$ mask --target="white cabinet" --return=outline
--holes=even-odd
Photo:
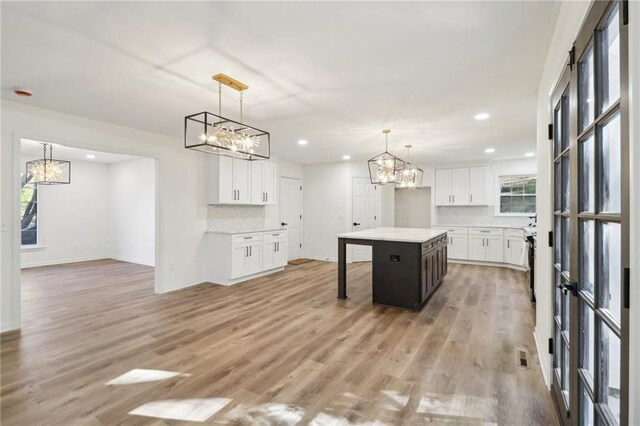
[[[279,267],[284,267],[287,263],[287,235],[285,231],[279,231],[275,232],[264,232],[263,259],[263,270],[267,270]]]
[[[251,204],[260,205],[276,205],[276,200],[275,190],[276,184],[276,167],[274,163],[262,161],[251,162]]]
[[[522,253],[525,247],[524,233],[522,229],[505,229],[504,248],[504,262],[509,264],[522,266]]]
[[[504,255],[503,250],[503,228],[469,228],[469,260],[496,262],[502,263]]]
[[[487,167],[471,167],[469,170],[469,196],[468,205],[488,205],[487,201],[488,197],[486,193],[487,191]]]
[[[486,188],[487,180],[487,167],[473,167],[470,168],[440,169],[435,171],[435,200],[436,206],[487,205],[487,200]]]
[[[251,198],[251,192],[250,169],[248,161],[222,156],[210,156],[208,167],[208,172],[209,204],[250,204]]]
[[[248,234],[246,235],[233,235],[232,240],[231,271],[231,278],[235,278],[256,273],[262,271],[262,259],[261,255],[262,245],[262,234]]]
[[[451,259],[462,260],[468,260],[468,243],[467,228],[463,227],[435,227],[437,228],[446,230],[447,232],[448,245],[447,250],[447,257]]]
[[[287,264],[287,230],[275,230],[236,234],[211,232],[206,233],[207,247],[207,256],[204,267],[207,281],[224,285],[230,285],[256,277],[260,274],[281,269]]]
[[[451,204],[452,185],[451,178],[451,169],[441,169],[435,171],[436,206],[447,206]]]
[[[451,186],[452,200],[451,205],[464,205],[468,204],[469,182],[469,169],[465,168],[461,168],[459,169],[452,169],[451,178]]]

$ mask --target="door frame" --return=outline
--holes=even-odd
[[[287,252],[287,261],[302,258],[304,257],[303,229],[304,219],[304,214],[303,210],[304,204],[304,189],[303,178],[299,177],[295,177],[284,175],[279,175],[277,184],[278,186],[278,197],[277,201],[278,213],[278,223],[282,223],[282,216],[281,212],[282,206],[281,200],[282,192],[282,179],[288,179],[298,181],[301,188],[300,195],[300,214],[301,216],[299,220],[299,244],[303,244],[300,248],[300,256],[296,258],[290,258]],[[287,237],[288,244],[289,243],[288,236]]]

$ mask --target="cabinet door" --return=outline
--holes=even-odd
[[[250,204],[251,200],[251,187],[250,176],[249,161],[237,159],[233,159],[233,186],[236,191],[236,198],[235,203],[242,204]]]
[[[448,256],[453,259],[467,260],[468,256],[468,237],[465,235],[459,235],[453,234],[449,236],[450,241],[449,245]]]
[[[469,260],[473,260],[484,261],[486,256],[485,253],[485,237],[483,236],[470,235],[468,238],[469,239],[468,250],[468,256]]]
[[[255,161],[250,164],[251,174],[251,204],[258,205],[262,205],[266,204],[263,186],[263,167],[264,163],[260,161]]]
[[[275,189],[276,185],[276,164],[269,162],[264,162],[262,172],[262,189],[265,194],[265,204],[272,205],[276,205],[276,193]]]
[[[284,267],[287,263],[287,257],[288,249],[286,240],[281,240],[276,243],[276,249],[274,257],[274,267]]]
[[[504,262],[515,265],[522,265],[521,258],[524,247],[524,243],[523,239],[519,238],[514,238],[510,237],[505,239],[504,248]]]
[[[469,201],[468,199],[470,205],[487,205],[486,196],[486,187],[487,183],[486,178],[486,167],[473,167],[469,169]]]
[[[248,254],[248,245],[239,245],[232,248],[231,265],[231,278],[235,278],[240,277],[246,274],[245,269],[246,261]]]
[[[469,168],[463,168],[459,169],[451,169],[451,185],[452,203],[450,204],[457,205],[464,205],[468,204],[469,190]]]
[[[247,275],[256,273],[262,271],[262,246],[261,242],[255,242],[248,245],[249,249],[249,254],[247,257],[245,267],[245,274]]]
[[[262,254],[263,258],[263,270],[267,270],[272,269],[276,267],[276,251],[277,245],[275,241],[271,241],[263,244],[263,250]]]
[[[485,236],[486,260],[492,262],[498,262],[502,263],[504,260],[503,237],[497,236],[490,236],[486,237]]]
[[[436,170],[435,175],[436,202],[436,206],[446,206],[451,204],[452,194],[452,184],[451,169],[443,169],[439,170]]]
[[[233,172],[233,159],[228,157],[219,156],[218,160],[219,162],[218,175],[217,177],[219,181],[219,203],[226,204],[236,203],[236,194],[234,190],[233,179],[234,179]]]

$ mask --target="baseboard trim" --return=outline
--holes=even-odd
[[[66,259],[53,261],[37,262],[24,265],[21,264],[21,269],[25,269],[37,267],[58,265],[75,263],[107,259],[112,258],[107,255],[105,256],[99,256],[80,258],[70,259]]]
[[[14,328],[12,323],[2,323],[0,326],[0,334],[4,334],[14,332],[19,331],[19,328]]]
[[[539,362],[542,374],[546,386],[550,391],[550,379],[548,373],[547,363],[544,360],[548,359],[549,356],[548,351],[543,351],[540,344],[535,328],[533,334],[538,356]]]
[[[282,271],[286,268],[283,267],[276,268],[250,275],[249,275],[234,279],[230,279],[223,282],[211,281],[206,282],[206,283],[225,286],[230,286],[244,282],[253,279],[265,276],[274,273]]]
[[[131,263],[142,265],[146,266],[155,267],[155,263],[153,261],[151,262],[143,261],[131,258],[124,257],[118,256],[111,256],[110,258],[114,260]]]
[[[512,269],[525,272],[527,269],[521,266],[504,263],[494,262],[488,262],[468,260],[448,258],[448,262],[453,263],[466,264],[470,265],[487,266],[500,267]]]

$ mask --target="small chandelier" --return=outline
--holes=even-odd
[[[407,161],[402,170],[398,172],[396,188],[417,188],[421,186],[422,179],[423,175],[423,170],[417,167],[409,162],[409,151],[412,146],[411,144],[408,144],[404,147],[407,148]]]
[[[388,152],[388,134],[392,131],[389,129],[385,129],[382,131],[385,136],[385,152],[374,157],[368,160],[368,164],[371,183],[384,185],[387,184],[395,184],[397,181],[397,173],[404,168],[404,161]]]
[[[32,183],[43,185],[62,184],[70,184],[70,161],[54,159],[52,157],[53,145],[51,144],[43,143],[43,158],[35,160],[29,161],[26,164],[26,174],[32,176]],[[49,151],[49,158],[47,158],[47,147]]]
[[[209,153],[229,156],[249,160],[270,159],[270,133],[243,123],[243,92],[248,89],[247,85],[224,74],[217,74],[211,78],[218,82],[218,114],[207,112],[196,113],[185,117],[185,132],[184,136],[185,148],[197,150]],[[240,92],[240,118],[238,122],[222,116],[222,84]]]

